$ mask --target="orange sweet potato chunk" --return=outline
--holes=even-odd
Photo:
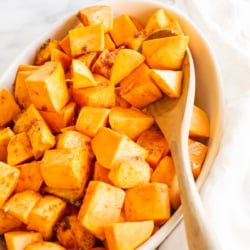
[[[11,166],[0,161],[0,191],[1,189],[0,196],[0,208],[2,207],[5,202],[10,196],[15,189],[20,175],[20,171],[15,167]]]
[[[149,75],[150,73],[150,68],[144,63],[143,63],[139,66],[131,73],[120,82],[120,95],[128,102],[133,106],[138,108],[142,108],[155,101],[159,99],[163,96],[161,92]]]
[[[139,246],[149,238],[153,232],[154,227],[154,223],[151,219],[147,221],[133,222],[127,222],[113,223],[106,226],[104,228],[106,238],[108,247],[109,249],[124,250],[131,250],[135,249]]]
[[[78,218],[82,226],[86,228],[98,238],[102,240],[105,240],[104,227],[106,225],[118,221],[120,215],[124,200],[125,192],[121,189],[100,181],[90,181],[85,194],[78,216]]]
[[[85,134],[93,138],[101,126],[107,126],[108,122],[108,118],[110,111],[110,109],[104,108],[100,108],[85,106],[81,108],[81,109],[76,122],[76,129]]]
[[[26,250],[52,250],[50,249],[57,250],[66,250],[66,249],[57,243],[56,242],[46,241],[40,241],[38,242],[34,242],[28,245],[23,249]]]
[[[14,136],[14,133],[10,127],[6,127],[2,129],[0,129],[0,161],[6,162],[7,158],[7,148],[9,141],[12,136]]]
[[[124,204],[126,220],[131,221],[136,221],[153,220],[156,222],[161,223],[164,221],[168,220],[171,214],[170,207],[170,203],[168,186],[166,184],[155,182],[140,185],[126,190],[126,194]]]
[[[29,95],[33,104],[35,105],[37,109],[41,110],[54,111],[60,111],[65,105],[69,100],[69,94],[65,80],[64,70],[60,62],[53,62],[49,61],[43,65],[37,70],[36,70],[25,79],[26,85],[28,89]]]
[[[10,123],[13,118],[19,113],[20,113],[21,109],[20,108],[16,102],[13,95],[6,89],[2,89],[1,91],[0,89],[0,108],[1,112],[0,119],[0,127],[5,126]]]
[[[209,137],[210,133],[210,125],[208,117],[205,111],[198,107],[199,106],[194,105],[193,108],[191,120],[191,123],[189,131],[189,135],[195,137]]]
[[[112,129],[120,132],[125,134],[129,137],[134,140],[136,140],[142,132],[146,130],[152,126],[154,122],[154,119],[150,116],[144,113],[138,109],[134,109],[119,107],[112,107],[109,116],[109,123]]]
[[[22,224],[20,220],[19,220],[15,217],[11,215],[7,212],[6,212],[2,209],[0,209],[0,235],[1,235],[10,231],[16,230],[22,227],[23,224]]]
[[[110,170],[101,166],[101,165],[97,162],[94,163],[93,180],[97,181],[101,181],[109,184],[113,184],[112,183],[108,176],[110,172]]]
[[[144,159],[148,156],[148,151],[135,142],[125,135],[106,127],[101,127],[93,139],[91,143],[94,152],[97,160],[103,167],[110,169],[120,164],[125,158],[130,157],[140,157]],[[103,147],[108,142],[110,142],[108,147]]]

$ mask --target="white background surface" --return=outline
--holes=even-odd
[[[211,44],[221,68],[226,102],[224,118],[225,122],[221,148],[207,183],[203,189],[201,194],[206,208],[217,233],[225,250],[246,250],[250,249],[249,235],[250,231],[250,152],[249,148],[250,136],[250,36],[250,0],[219,0],[215,1],[207,0],[185,0],[174,3],[194,20]],[[64,16],[75,12],[86,3],[93,3],[97,1],[63,0],[0,0],[0,76],[20,52],[35,38],[49,29],[50,25]],[[186,249],[183,225],[180,225],[163,245],[161,249],[180,250]]]

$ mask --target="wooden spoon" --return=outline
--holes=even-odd
[[[190,250],[215,250],[220,249],[216,236],[213,232],[207,218],[192,174],[189,160],[188,145],[188,137],[195,92],[195,77],[194,66],[191,54],[188,49],[183,64],[184,75],[183,73],[182,93],[179,98],[170,98],[166,97],[148,106],[149,113],[154,117],[156,122],[166,138],[169,144],[171,152],[174,162],[179,185],[180,197],[188,245]],[[163,31],[161,31],[160,35],[154,34],[152,38],[165,36]]]

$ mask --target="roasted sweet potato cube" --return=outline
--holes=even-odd
[[[28,223],[28,218],[31,211],[36,204],[41,198],[42,197],[39,192],[36,192],[32,190],[27,190],[20,192],[16,193],[10,197],[3,207],[4,210],[17,218],[22,222],[26,224]]]
[[[85,184],[89,176],[89,152],[81,150],[83,148],[73,148],[71,149],[55,149],[47,150],[44,155],[40,167],[42,176],[47,186],[55,188],[71,189],[80,188]]]
[[[61,63],[61,65],[62,65],[65,72],[70,68],[71,62],[72,61],[71,56],[70,56],[61,50],[57,48],[53,48],[51,51],[51,59],[49,60],[54,61]]]
[[[17,168],[4,163],[0,161],[0,191],[1,189],[0,196],[0,208],[2,207],[5,202],[10,196],[15,189],[17,184],[20,173],[20,172]]]
[[[93,107],[85,106],[81,108],[81,109],[76,122],[76,129],[85,134],[91,137],[94,137],[100,127],[109,125],[108,124],[108,118],[110,111],[110,109],[104,108],[99,108]]]
[[[13,95],[6,89],[2,89],[1,91],[0,89],[0,108],[1,112],[0,121],[0,127],[5,126],[10,123],[15,116],[19,113],[20,113],[21,109],[20,108],[16,102]]]
[[[23,71],[33,71],[38,69],[39,67],[38,65],[26,64],[19,64],[18,66],[17,73]]]
[[[72,61],[71,68],[71,74],[73,82],[73,88],[83,88],[90,87],[98,85],[97,84],[94,78],[92,73],[85,63],[77,59],[73,59]]]
[[[146,26],[145,24],[145,29],[150,32],[152,32],[159,29],[166,27],[170,21],[171,20],[167,13],[165,9],[158,9],[151,15],[147,21]]]
[[[201,171],[202,165],[205,159],[205,158],[208,148],[205,144],[201,143],[201,142],[190,139],[189,140],[188,145],[189,151],[189,155],[190,163],[192,171],[194,178],[197,178]]]
[[[147,149],[149,153],[147,159],[146,157],[146,161],[150,164],[151,167],[155,168],[165,154],[166,155],[169,151],[169,146],[164,136],[160,130],[156,127],[154,126],[149,129],[145,131],[141,134],[137,140],[137,143],[143,147],[143,148]]]
[[[10,231],[16,230],[22,227],[23,224],[22,224],[20,220],[19,220],[15,217],[11,215],[7,212],[2,209],[0,209],[0,235],[1,235]]]
[[[128,46],[131,49],[136,50],[140,50],[142,42],[146,39],[149,34],[148,33],[145,29],[142,29],[126,39],[125,43],[127,47]]]
[[[12,136],[14,136],[14,133],[10,127],[5,127],[7,128],[0,129],[0,161],[6,162],[7,160],[7,148],[9,141]]]
[[[156,84],[163,93],[170,97],[175,98],[179,97],[181,93],[183,71],[179,70],[163,70],[151,69],[150,75]]]
[[[36,160],[42,157],[45,151],[51,148],[55,145],[56,141],[55,142],[55,137],[52,133],[47,125],[47,124],[42,121],[37,121],[33,123],[31,127],[28,131],[27,134],[32,147],[33,154]]]
[[[97,162],[95,162],[94,167],[93,176],[93,180],[97,181],[101,181],[109,184],[113,184],[112,183],[108,176],[110,171],[109,169],[105,168],[102,166]]]
[[[11,137],[8,144],[7,149],[7,163],[10,165],[17,165],[22,163],[33,158],[33,152],[32,147],[29,140],[26,132],[22,132]]]
[[[62,49],[67,55],[71,56],[71,52],[70,45],[69,35],[67,34],[66,36],[62,38],[59,42],[59,44]]]
[[[135,249],[138,247],[150,237],[153,232],[154,227],[154,223],[151,219],[147,221],[131,222],[125,222],[113,223],[106,226],[104,226],[105,237],[106,237],[108,249],[125,250],[129,250]]]
[[[90,181],[85,194],[78,216],[78,218],[82,226],[86,228],[98,238],[104,240],[105,236],[103,227],[107,224],[117,222],[119,218],[123,204],[125,195],[125,192],[121,189],[100,181]]]
[[[151,175],[151,169],[147,162],[141,158],[139,157],[126,157],[120,164],[116,166],[111,169],[108,175],[108,177],[114,185],[123,189],[131,188],[137,186],[141,184],[149,183]]]
[[[177,177],[176,175],[174,163],[172,157],[168,156],[166,156],[162,158],[162,159],[156,167],[153,172],[151,177],[151,181],[154,182],[158,182],[167,184],[169,188],[169,193],[171,206],[173,209],[177,209],[180,203],[179,189]]]
[[[194,104],[191,119],[191,123],[189,131],[189,136],[194,137],[209,137],[210,133],[210,125],[208,117],[205,111],[197,106],[195,105]]]
[[[153,117],[149,116],[151,115],[146,114],[138,109],[127,108],[119,107],[112,107],[110,111],[109,117],[109,121],[110,127],[114,130],[118,131],[125,134],[129,137],[134,140],[136,140],[142,132],[148,129],[153,125],[154,121]]]
[[[74,102],[70,102],[64,106],[61,110],[57,112],[49,111],[40,111],[40,113],[48,125],[51,131],[54,132],[58,133],[59,132],[64,128],[74,124],[75,120],[76,110],[76,103]]]
[[[95,24],[103,23],[105,32],[109,31],[113,26],[113,14],[111,6],[105,5],[96,5],[94,6],[86,7],[79,10],[78,15],[79,18],[84,25],[87,26]]]
[[[83,27],[78,27],[69,31],[69,36],[70,48],[72,57],[76,57],[82,54],[88,53],[91,52],[98,52],[103,50],[104,48],[104,25],[101,23]]]
[[[40,110],[55,111],[60,111],[65,105],[69,100],[69,94],[65,80],[64,70],[61,64],[62,63],[49,61],[47,62],[38,69],[28,76],[25,80],[32,103],[36,106],[36,108]]]
[[[139,66],[145,60],[144,56],[140,53],[134,50],[130,49],[119,49],[115,58],[113,65],[111,69],[110,80],[114,85],[118,84],[119,82],[127,76]]]
[[[66,206],[66,202],[63,200],[59,198],[52,195],[44,195],[38,202],[35,207],[31,210],[28,221],[27,228],[29,230],[34,230],[41,233],[43,237],[43,239],[47,240],[51,238],[53,234],[53,229],[56,223],[63,215],[65,211]]]
[[[130,108],[133,106],[125,100],[120,94],[120,90],[118,88],[115,90],[116,100],[116,105],[114,106],[117,106],[125,108]]]
[[[112,50],[114,50],[116,47],[112,39],[111,38],[110,34],[109,33],[105,33],[104,38],[104,42],[105,46],[104,44],[105,49]]]
[[[130,157],[140,157],[144,159],[148,156],[148,151],[140,146],[128,137],[125,135],[106,127],[101,127],[93,139],[91,143],[94,152],[97,160],[103,167],[110,169],[120,164],[125,158]],[[103,146],[106,142],[110,142],[108,147]]]
[[[182,64],[189,41],[189,37],[187,36],[177,35],[179,36],[171,36],[157,39],[147,40],[142,43],[142,53],[145,57],[145,59],[149,67],[157,69],[166,69],[177,70],[181,69]]]
[[[92,70],[93,72],[101,75],[108,79],[110,79],[111,74],[111,70],[113,66],[117,53],[117,51],[109,51],[108,49],[104,49],[98,57],[94,64],[93,63]]]
[[[31,71],[20,71],[18,72],[17,73],[14,88],[14,96],[17,102],[22,108],[26,108],[31,104],[31,100],[29,95],[28,90],[26,86],[25,79],[33,72]]]
[[[31,243],[24,248],[24,250],[53,250],[51,249],[56,250],[66,250],[66,249],[57,243],[56,242],[46,241],[41,241],[37,242]]]
[[[39,121],[44,121],[43,118],[37,109],[34,105],[35,104],[31,104],[21,113],[16,116],[14,120],[14,125],[13,130],[15,133],[19,133],[26,132],[30,129],[34,122]]]
[[[96,240],[95,236],[82,226],[79,221],[77,217],[77,215],[68,215],[70,216],[66,216],[57,224],[56,231],[56,237],[59,243],[63,246],[68,249],[92,249],[96,242]]]
[[[84,63],[85,63],[86,66],[91,69],[91,68],[93,64],[97,58],[98,54],[97,52],[89,52],[89,53],[78,56],[77,59]]]
[[[106,79],[100,75],[93,75],[98,83],[97,85],[98,86],[81,89],[74,89],[73,87],[72,92],[73,98],[79,107],[88,106],[94,107],[109,108],[113,106],[115,106],[115,86]]]
[[[122,45],[123,44],[124,44],[128,37],[132,36],[134,34],[138,31],[134,23],[131,19],[127,14],[122,14],[114,19],[113,26],[114,27],[110,30],[110,34],[117,47]]]
[[[43,64],[51,59],[51,51],[54,47],[55,48],[59,49],[59,41],[55,39],[50,39],[45,43],[43,44],[36,54],[35,60],[34,64],[37,65],[43,65]]]
[[[153,220],[157,223],[161,223],[169,219],[170,215],[170,207],[169,190],[167,185],[162,183],[155,182],[151,182],[131,188],[126,190],[126,194],[124,204],[126,219],[129,221],[136,221]]]
[[[43,182],[43,180],[40,169],[40,161],[33,161],[31,162],[15,166],[20,170],[20,174],[16,187],[15,192],[21,192],[27,190],[31,190],[36,191],[38,192]]]
[[[43,240],[42,235],[38,232],[17,231],[16,231],[11,231],[13,232],[8,232],[4,234],[5,241],[6,243],[7,249],[12,250],[21,250],[25,249],[25,247],[34,242],[39,242]]]
[[[120,95],[128,102],[133,106],[138,108],[142,108],[155,101],[159,99],[163,96],[161,92],[152,79],[149,74],[150,74],[150,70],[148,66],[144,63],[142,63],[142,64],[120,82]]]
[[[184,34],[178,21],[176,20],[170,20],[166,28],[171,30],[178,35],[184,35]]]

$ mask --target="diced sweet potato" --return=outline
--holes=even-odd
[[[93,72],[101,75],[108,79],[110,79],[111,74],[111,70],[115,61],[116,55],[117,55],[117,51],[109,51],[108,49],[104,49],[98,57],[94,64],[93,63],[92,70]]]
[[[173,160],[170,156],[165,156],[160,162],[157,166],[152,174],[151,179],[152,182],[158,182],[167,184],[169,188],[169,193],[171,206],[173,209],[177,209],[180,203],[179,189],[178,182],[176,174],[174,165]]]
[[[42,235],[38,232],[17,231],[16,231],[12,231],[12,232],[5,233],[4,236],[6,244],[8,250],[22,250],[28,245],[34,242],[38,242],[43,240],[42,237]]]
[[[59,112],[45,111],[40,111],[40,113],[48,125],[52,132],[59,132],[64,128],[68,126],[73,125],[75,121],[76,107],[76,103],[74,102],[70,102],[64,106]]]
[[[0,161],[0,191],[1,189],[0,196],[0,208],[2,207],[5,202],[9,197],[15,189],[15,188],[17,184],[20,173],[20,172],[17,168],[4,163]]]
[[[121,91],[118,89],[115,90],[116,100],[116,105],[114,106],[117,106],[125,108],[130,108],[133,106],[125,100],[120,94],[119,92]]]
[[[3,207],[4,211],[8,212],[12,215],[19,219],[22,222],[26,224],[28,223],[28,218],[30,214],[31,211],[37,203],[41,198],[42,197],[39,192],[37,192],[30,190],[26,190],[21,192],[16,193],[10,197]]]
[[[155,101],[161,98],[162,97],[162,93],[151,78],[149,74],[150,72],[150,68],[144,63],[143,63],[138,67],[131,73],[121,81],[120,86],[120,95],[128,102],[135,107],[140,108],[142,108]]]
[[[109,184],[113,184],[112,183],[108,176],[110,171],[109,169],[103,167],[97,162],[95,162],[94,166],[93,177],[92,179],[96,181],[101,181]]]
[[[10,165],[17,165],[22,163],[33,158],[33,152],[32,147],[29,140],[26,132],[22,132],[11,137],[8,144],[7,149],[7,163]]]
[[[112,39],[111,38],[109,33],[105,33],[104,38],[104,42],[105,46],[104,44],[105,49],[112,50],[114,50],[116,47]]]
[[[125,108],[121,107],[114,107],[110,109],[109,119],[109,123],[112,129],[120,132],[123,133],[129,137],[134,140],[137,139],[140,134],[152,126],[154,122],[154,119],[150,116],[144,113],[138,109]]]
[[[65,80],[64,70],[61,64],[62,63],[49,61],[47,62],[38,69],[28,76],[25,80],[32,103],[36,106],[36,108],[40,110],[55,111],[60,111],[65,105],[69,100],[69,94]]]
[[[19,133],[26,132],[30,129],[34,122],[39,121],[43,121],[43,119],[41,115],[37,109],[34,105],[35,104],[31,104],[21,113],[14,119],[14,125],[13,130],[15,133]]]
[[[114,63],[111,69],[110,81],[115,85],[117,84],[139,66],[145,60],[144,56],[140,53],[134,50],[130,49],[119,49],[115,58]]]
[[[58,224],[56,228],[56,237],[59,243],[67,249],[75,250],[82,249],[89,249],[94,246],[96,240],[95,236],[82,226],[78,220],[76,215],[72,215],[68,216],[65,216]]]
[[[2,209],[0,209],[0,235],[1,235],[10,231],[16,230],[22,227],[23,224],[22,224],[20,220],[19,220],[15,217],[11,215],[7,212]]]
[[[148,32],[152,32],[159,29],[166,27],[170,21],[170,18],[167,13],[165,9],[158,9],[150,16],[146,23],[145,28]]]
[[[176,20],[170,20],[166,28],[171,30],[178,35],[184,35],[184,34],[178,21]]]
[[[113,26],[113,27],[110,31],[111,36],[117,47],[125,43],[126,39],[134,34],[138,31],[135,25],[131,19],[127,14],[122,14],[114,19]]]
[[[147,40],[142,43],[142,52],[145,57],[147,63],[151,68],[160,69],[165,69],[178,70],[181,68],[183,59],[189,42],[189,37],[187,36],[177,35],[179,36],[173,36],[162,38],[157,39]]]
[[[163,70],[151,69],[150,75],[156,84],[163,93],[170,97],[175,98],[179,97],[181,93],[183,71],[171,70]]]
[[[160,130],[156,127],[154,126],[149,129],[145,131],[141,134],[137,140],[137,143],[143,147],[143,148],[147,149],[149,153],[147,159],[146,157],[146,161],[150,164],[151,167],[155,168],[164,155],[166,155],[169,151],[169,146],[164,136]]]
[[[78,27],[69,31],[69,36],[70,48],[72,57],[74,57],[90,52],[98,52],[103,50],[104,48],[104,25],[101,23],[83,27]]]
[[[208,117],[205,111],[198,107],[199,106],[194,105],[193,108],[192,114],[190,127],[189,131],[189,135],[195,137],[209,137],[210,133],[210,125]]]
[[[84,54],[77,57],[77,59],[84,63],[85,63],[86,66],[91,69],[92,66],[96,59],[98,55],[98,53],[96,52],[90,52],[85,54]]]
[[[104,240],[105,236],[103,227],[107,224],[112,223],[118,221],[122,206],[124,201],[125,193],[122,189],[113,186],[103,182],[97,181],[91,181],[88,186],[78,216],[78,218],[82,226],[86,228],[98,238]]]
[[[152,220],[135,222],[114,223],[104,226],[105,235],[107,241],[108,249],[125,250],[131,250],[135,249],[148,239],[151,235],[153,231],[154,227],[154,223]]]
[[[82,89],[72,89],[72,92],[73,98],[79,107],[88,106],[94,107],[109,108],[115,105],[115,88],[113,84],[109,81],[100,75],[94,75],[95,78],[98,83],[99,84],[95,87],[91,87]]]
[[[50,187],[56,188],[71,189],[77,189],[82,187],[86,182],[89,176],[89,152],[81,150],[83,148],[74,148],[70,149],[55,149],[47,150],[44,155],[40,165],[41,173],[45,183]],[[63,182],[60,180],[64,180]]]
[[[205,159],[205,158],[208,148],[205,144],[199,142],[191,139],[189,139],[188,145],[189,149],[189,153],[190,163],[192,171],[194,178],[197,178],[201,171],[202,165]]]
[[[38,159],[42,157],[45,151],[51,148],[55,145],[56,141],[55,142],[55,137],[50,130],[46,124],[42,121],[37,121],[33,123],[31,127],[28,131],[27,134],[32,147],[32,151],[35,159]]]
[[[73,88],[82,88],[96,86],[97,84],[94,78],[92,73],[85,63],[77,59],[73,59],[72,61],[71,68],[71,73],[73,81]]]
[[[1,91],[0,89],[0,108],[1,112],[0,121],[0,127],[5,126],[10,123],[15,116],[19,113],[20,113],[21,109],[20,108],[16,102],[13,95],[7,90],[6,89],[2,89]]]
[[[131,49],[136,50],[140,50],[142,42],[147,38],[148,34],[148,32],[144,29],[143,29],[139,31],[132,35],[132,36],[127,38],[125,42],[126,46],[127,46]]]
[[[170,203],[168,186],[165,184],[156,182],[153,182],[145,184],[126,190],[126,194],[124,204],[126,219],[129,221],[134,221],[153,220],[157,222],[157,223],[161,223],[169,219],[170,215]]]
[[[93,138],[101,126],[107,126],[108,122],[108,118],[110,111],[110,109],[104,108],[98,108],[86,106],[85,106],[81,108],[81,109],[76,122],[76,129],[85,134]]]
[[[53,234],[53,229],[57,221],[62,217],[66,207],[66,202],[59,198],[51,195],[46,195],[44,196],[43,196],[32,210],[29,217],[27,227],[28,230],[34,230],[40,232],[45,240],[47,240],[51,238]]]
[[[112,168],[109,173],[108,177],[114,185],[123,189],[131,188],[137,186],[141,184],[149,183],[151,175],[151,169],[147,162],[139,157],[125,157],[123,161],[118,165]]]
[[[39,191],[40,188],[43,182],[43,179],[40,170],[40,161],[33,161],[31,162],[19,165],[16,166],[20,173],[16,187],[15,192],[21,192],[27,190]]]
[[[42,241],[38,242],[35,242],[27,245],[23,250],[66,250],[65,248],[54,242],[48,241]]]
[[[0,161],[6,162],[7,160],[7,147],[10,139],[14,134],[14,133],[10,127],[6,127],[2,129],[0,129]]]
[[[51,59],[51,50],[54,48],[59,48],[59,42],[57,40],[53,39],[49,39],[46,43],[45,42],[36,54],[35,60],[34,64],[37,65],[43,65],[43,64]]]
[[[92,25],[95,24],[103,23],[105,32],[109,31],[113,26],[113,14],[111,6],[105,5],[94,5],[96,6],[91,6],[80,9],[78,13],[78,16],[82,23],[86,26]]]
[[[61,63],[61,65],[62,65],[65,72],[70,68],[71,62],[71,57],[67,54],[63,52],[63,51],[57,48],[52,48],[51,53],[51,61],[55,61]]]
[[[118,132],[106,127],[101,127],[91,142],[93,150],[96,156],[97,161],[104,167],[110,169],[118,165],[122,162],[124,158],[129,157],[140,157],[144,159],[148,156],[148,151],[140,146],[128,137]],[[107,148],[102,146],[108,142],[110,142]]]

